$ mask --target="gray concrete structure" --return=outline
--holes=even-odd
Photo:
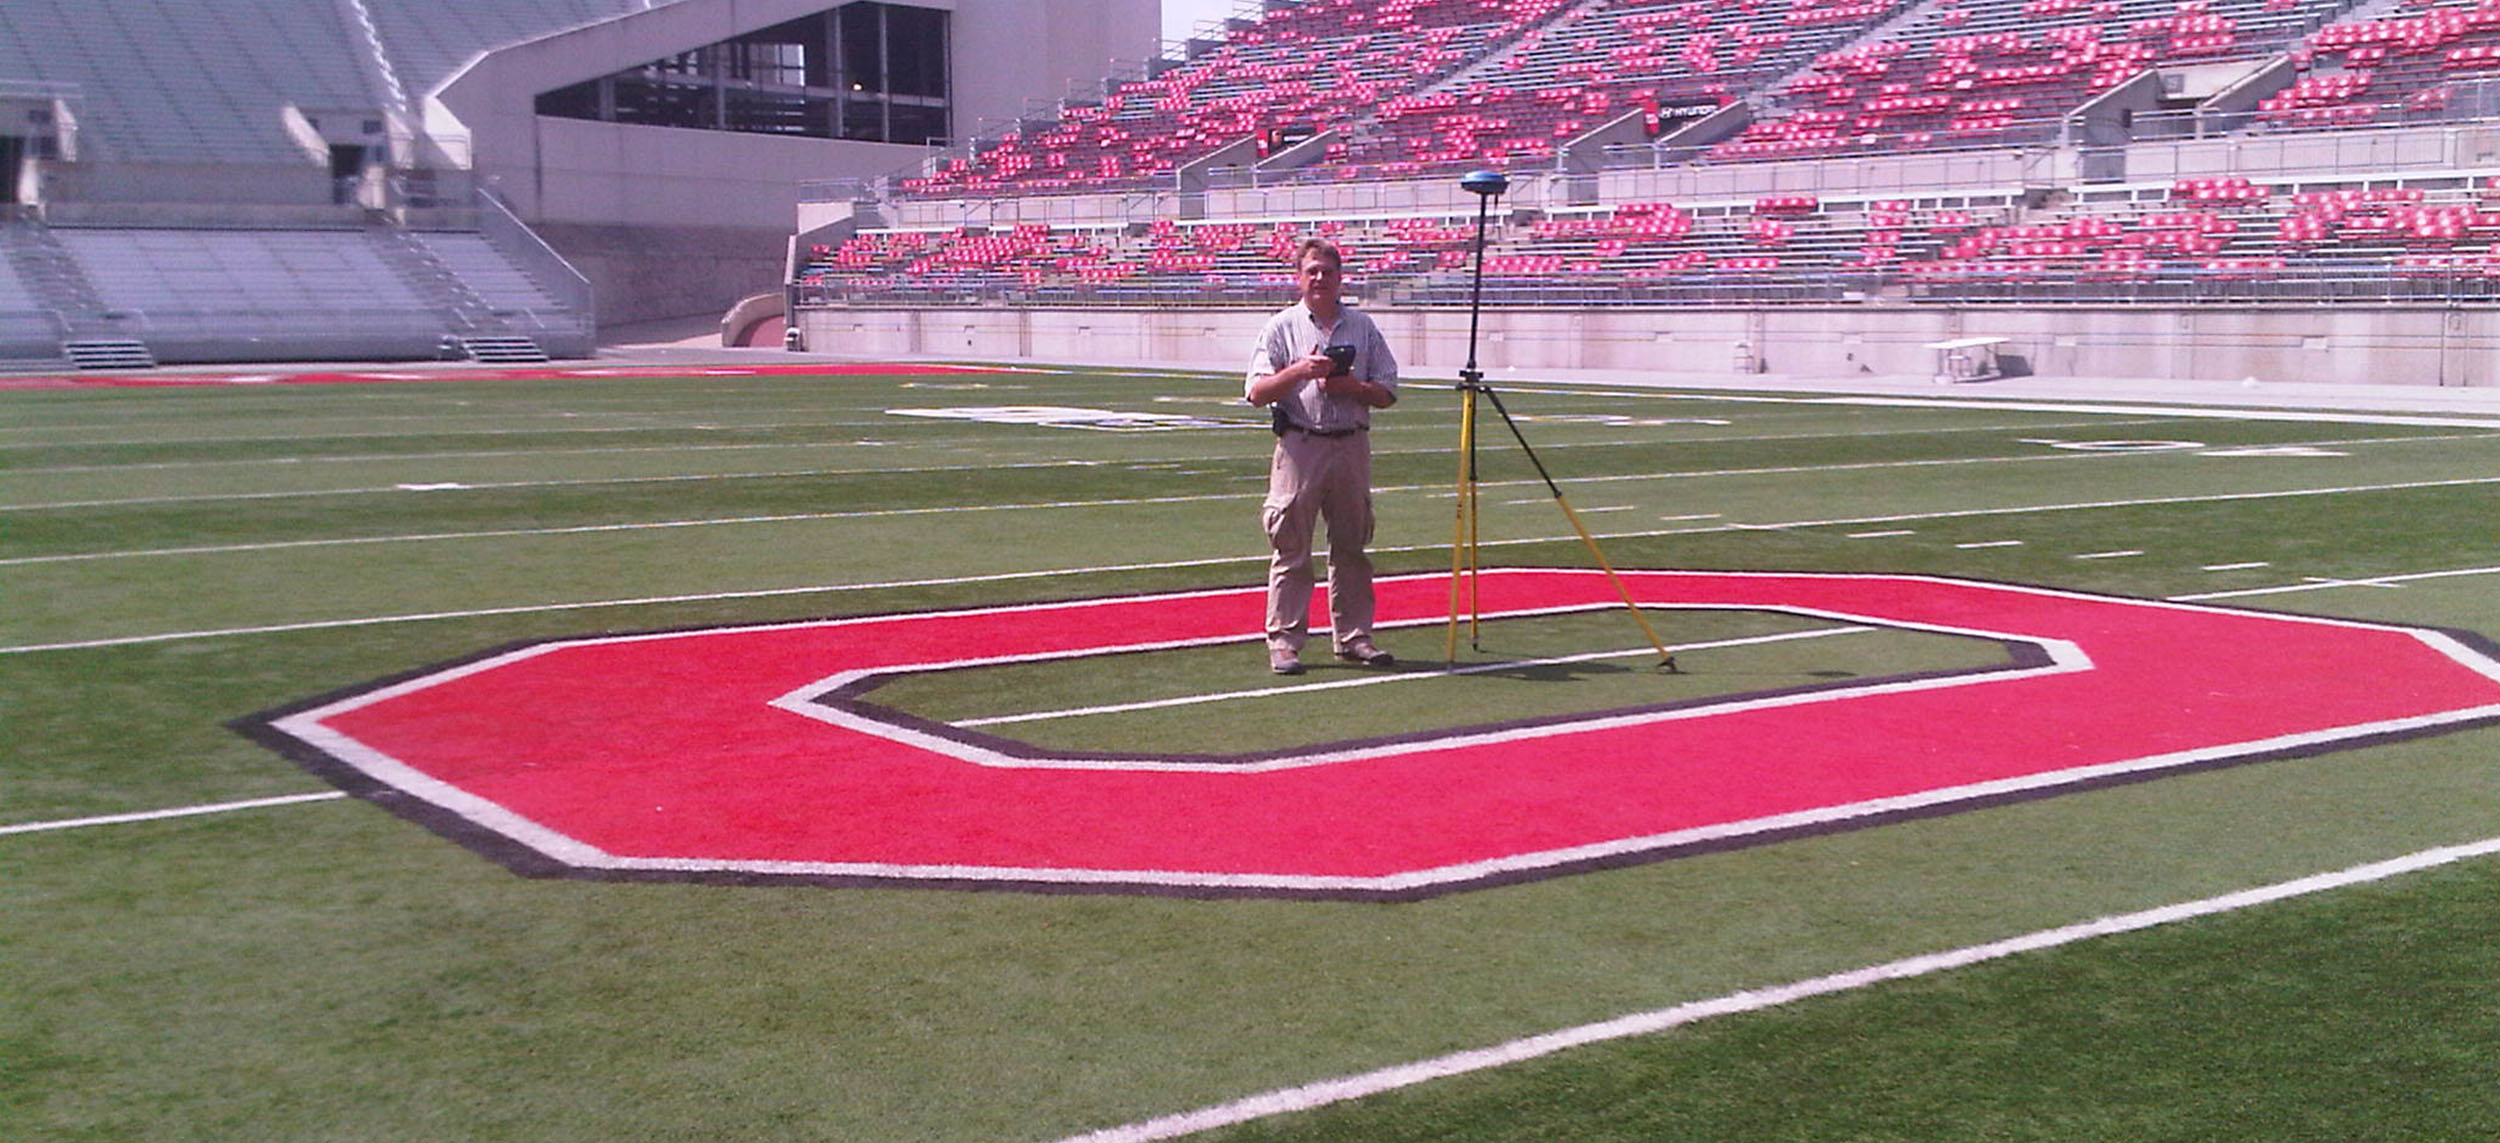
[[[592,279],[604,321],[627,322],[721,310],[781,280],[783,254],[802,181],[870,178],[911,171],[931,155],[926,147],[585,121],[538,115],[533,104],[537,94],[840,6],[833,0],[679,0],[489,48],[464,61],[419,99],[426,133],[461,149],[474,172]],[[967,135],[977,123],[1013,120],[1034,100],[1051,97],[1155,54],[1159,10],[1155,0],[910,0],[909,6],[949,10],[954,133]]]
[[[1477,354],[1490,377],[1593,371],[1637,373],[1669,381],[1741,373],[1777,377],[1933,377],[1939,369],[1935,342],[1968,337],[2005,337],[2002,351],[2017,369],[2042,378],[2131,377],[2216,382],[2305,383],[2353,386],[2500,387],[2500,310],[2435,305],[2324,309],[2312,306],[2074,307],[1985,308],[1865,306],[1698,309],[1488,307]],[[1209,368],[1238,369],[1264,314],[1252,309],[929,307],[800,311],[796,320],[809,351],[870,358],[1197,363]],[[1468,313],[1462,308],[1376,308],[1371,311],[1406,367],[1416,376],[1453,376],[1466,359]]]
[[[615,323],[707,313],[783,281],[789,224],[802,181],[909,173],[935,153],[925,146],[656,126],[539,115],[541,94],[680,56],[795,19],[844,8],[847,0],[117,0],[109,4],[27,0],[0,7],[0,112],[42,128],[22,146],[23,168],[6,171],[29,215],[55,230],[72,228],[398,230],[476,229],[460,216],[491,213],[471,188],[490,190],[539,236],[487,234],[569,313]],[[893,0],[885,6],[946,12],[951,132],[1016,120],[1034,105],[1152,56],[1158,48],[1156,0]],[[340,348],[334,322],[300,323],[309,340],[293,347],[284,307],[255,306],[231,347],[216,344],[231,315],[186,320],[179,338],[163,334],[164,304],[143,320],[47,279],[26,286],[43,298],[8,305],[9,356],[44,355],[46,343],[94,331],[158,342],[182,359],[390,352],[400,344],[431,346],[467,325],[398,306],[384,339]],[[453,282],[429,301],[435,310],[489,315],[514,308]],[[414,240],[401,244],[425,269],[460,274]],[[539,237],[575,266],[539,265]],[[12,248],[44,245],[48,230],[12,235]],[[587,330],[567,330],[561,341],[586,351]],[[590,285],[575,299],[576,268]]]

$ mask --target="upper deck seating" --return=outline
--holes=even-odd
[[[2500,77],[2500,0],[2433,0],[2401,4],[2396,14],[2376,19],[2331,24],[2310,35],[2292,54],[2300,78],[2260,104],[2259,122],[2272,130],[2377,125],[2442,119],[2464,108],[2451,109],[2459,92]],[[2486,100],[2473,106],[2473,113],[2490,114]]]
[[[2017,144],[2050,137],[2066,113],[2150,67],[2266,57],[2287,51],[2305,29],[2335,7],[2339,0],[1937,0],[1887,38],[1827,54],[1777,93],[1787,112],[1764,117],[1735,140],[1713,149],[1712,158],[1730,160]]]
[[[82,158],[187,163],[309,163],[283,131],[280,107],[361,108],[377,106],[356,64],[356,51],[334,5],[258,0],[11,0],[0,8],[0,77],[74,86]]]
[[[903,181],[904,192],[917,195],[1037,193],[1129,186],[1167,176],[1182,164],[1244,139],[1259,139],[1263,148],[1348,125],[1400,95],[1412,92],[1475,59],[1503,36],[1548,14],[1566,0],[1538,0],[1516,7],[1489,0],[1312,0],[1274,9],[1218,47],[1149,80],[1122,85],[1099,104],[1069,108],[1057,120],[1008,134],[926,177]]]
[[[1773,0],[1741,5],[1702,0],[1610,0],[1560,23],[1529,32],[1495,62],[1435,89],[1400,97],[1383,106],[1376,122],[1362,126],[1340,162],[1358,172],[1397,175],[1490,162],[1548,160],[1562,142],[1635,111],[1653,136],[1682,119],[1722,107],[1889,16],[1909,0]]]

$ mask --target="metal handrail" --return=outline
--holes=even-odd
[[[496,248],[523,261],[523,271],[550,290],[571,320],[553,323],[545,321],[535,310],[524,310],[540,327],[575,332],[586,332],[595,326],[595,295],[589,280],[517,217],[494,191],[482,184],[475,188],[481,232]],[[505,311],[497,310],[497,317],[505,316]]]

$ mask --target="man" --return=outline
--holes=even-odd
[[[1301,674],[1299,652],[1307,640],[1312,591],[1311,546],[1317,520],[1326,519],[1332,641],[1339,659],[1371,666],[1389,666],[1395,660],[1371,638],[1374,610],[1372,566],[1365,549],[1373,534],[1368,431],[1370,411],[1390,407],[1397,399],[1397,364],[1384,338],[1366,315],[1342,303],[1342,257],[1335,245],[1319,237],[1304,240],[1294,262],[1301,300],[1271,317],[1259,335],[1249,367],[1244,395],[1251,405],[1271,408],[1277,438],[1263,517],[1272,552],[1265,634],[1273,674]]]

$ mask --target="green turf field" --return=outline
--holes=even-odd
[[[1400,903],[528,880],[366,802],[333,797],[225,808],[332,789],[225,726],[231,719],[522,640],[1248,585],[1264,574],[1257,514],[1270,438],[1224,375],[1032,372],[979,376],[692,376],[0,392],[0,1140],[1052,1140],[1544,1033],[2500,837],[2500,729],[2473,729]],[[2488,858],[1712,1020],[1209,1132],[1213,1140],[2481,1139],[2500,1134],[2500,1017],[2489,964],[2500,939],[2500,859]],[[2500,633],[2500,420],[1701,393],[1516,383],[1507,404],[1618,567],[1926,573]],[[1232,753],[1309,745],[1316,720],[1387,734],[2001,662],[1999,644],[1758,612],[1654,612],[1687,673],[1664,677],[1622,612],[1494,620],[1445,674],[1439,625],[1386,631],[1393,677],[1317,660],[1300,680],[1270,679],[1258,642],[897,677],[870,701],[1055,749]],[[1448,571],[1457,401],[1420,380],[1374,432],[1383,572]],[[1544,487],[1503,433],[1486,438],[1482,525],[1487,565],[1588,565]],[[892,413],[988,404],[1217,417],[1231,426],[1119,433]],[[217,813],[74,824],[189,807]]]

